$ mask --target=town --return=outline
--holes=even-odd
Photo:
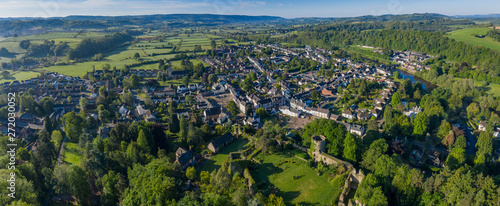
[[[17,144],[15,160],[0,157],[15,163],[16,195],[32,205],[243,205],[262,206],[307,205],[493,205],[499,200],[500,120],[498,112],[500,105],[497,94],[496,51],[462,44],[443,36],[441,29],[458,30],[462,27],[495,29],[464,19],[427,20],[432,14],[399,15],[408,22],[353,19],[348,22],[309,20],[318,24],[303,23],[301,19],[291,21],[290,26],[271,16],[259,23],[244,19],[258,17],[209,16],[187,15],[184,23],[161,16],[129,17],[147,25],[115,29],[123,21],[110,16],[100,20],[114,25],[102,31],[70,29],[18,37],[8,36],[0,45],[10,47],[1,58],[0,97],[15,93],[15,106],[0,98],[0,123],[2,150],[10,140]],[[465,59],[463,51],[483,52],[481,57]],[[208,24],[206,27],[173,27],[184,24]],[[0,205],[15,205],[13,201],[0,199]],[[392,29],[397,24],[417,30]],[[230,17],[235,25],[217,22]],[[446,49],[436,48],[437,41],[447,45]],[[95,21],[74,22],[65,24],[91,24]],[[413,24],[416,17],[423,18],[422,24]],[[169,23],[157,20],[167,18]]]

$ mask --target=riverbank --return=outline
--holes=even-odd
[[[412,83],[418,82],[422,83],[422,85],[423,89],[429,92],[438,87],[438,85],[433,84],[430,82],[429,82],[418,76],[415,76],[415,74],[407,71],[401,68],[397,68],[399,69],[394,69],[392,72],[398,71],[400,75],[399,80],[403,81],[406,79],[410,79]],[[397,81],[396,79],[395,81]]]

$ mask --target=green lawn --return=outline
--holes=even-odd
[[[5,79],[2,77],[0,77],[0,83],[9,82],[15,81],[16,80],[20,81],[29,79],[34,78],[36,78],[39,74],[38,72],[24,71],[18,71],[6,70],[10,72],[12,78]],[[4,70],[0,70],[0,72],[2,71]]]
[[[201,167],[200,171],[207,171],[211,172],[215,169],[216,169],[220,168],[224,160],[228,159],[231,152],[235,152],[240,150],[242,149],[244,145],[248,143],[248,139],[240,138],[235,140],[229,145],[224,148],[215,155],[211,157],[212,158],[206,161],[205,161]]]
[[[77,143],[66,142],[64,146],[63,161],[65,163],[79,165],[82,159],[82,148],[78,147]]]
[[[477,45],[493,49],[500,51],[500,42],[496,41],[489,37],[479,38],[472,35],[474,34],[485,35],[490,29],[491,28],[486,28],[482,27],[484,28],[466,28],[453,31],[449,32],[447,36],[456,40],[466,42],[473,45]]]
[[[265,190],[275,185],[279,190],[278,195],[282,197],[289,204],[316,205],[323,205],[330,204],[338,199],[342,191],[342,187],[344,184],[342,176],[338,176],[329,178],[329,175],[325,174],[318,176],[318,172],[306,166],[304,161],[288,155],[282,154],[274,154],[263,157],[264,161],[262,163],[256,170],[252,171],[252,175],[256,182],[259,186],[259,190]],[[286,159],[293,161],[297,164],[289,163],[284,163],[277,167],[275,165]],[[298,175],[299,179],[293,180],[293,176]]]

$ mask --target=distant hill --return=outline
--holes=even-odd
[[[454,17],[463,18],[500,18],[500,14],[489,14],[485,15],[457,15]]]
[[[221,21],[230,23],[231,22],[241,22],[264,21],[268,21],[283,20],[284,18],[276,16],[258,16],[236,15],[228,15],[206,14],[157,14],[153,15],[145,15],[123,16],[71,16],[63,17],[63,19],[80,20],[103,20],[107,21],[112,20],[134,20],[157,21],[170,21],[174,20],[193,21]]]

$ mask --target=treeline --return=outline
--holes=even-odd
[[[385,48],[389,48],[397,50],[407,50],[418,51],[436,55],[440,58],[458,62],[466,62],[470,65],[476,65],[485,72],[493,71],[500,74],[500,52],[487,48],[472,45],[462,42],[455,41],[444,36],[444,33],[438,32],[412,31],[400,30],[368,30],[364,31],[333,31],[323,32],[305,31],[297,34],[285,36],[281,38],[273,38],[275,42],[284,42],[301,45],[310,45],[313,47],[320,47],[330,49],[334,49],[338,47],[358,44],[363,45],[370,45]]]
[[[488,31],[486,35],[490,37],[499,42],[500,42],[500,30],[496,29],[492,29]]]
[[[22,41],[20,44],[21,47],[26,47],[27,44],[28,46],[27,51],[25,55],[25,57],[38,57],[57,56],[61,56],[68,51],[70,47],[68,46],[67,42],[62,42],[56,43],[54,40],[50,41],[46,40],[41,44],[33,44],[28,41]]]
[[[68,52],[68,57],[73,60],[82,58],[86,58],[94,56],[96,54],[108,52],[119,47],[124,43],[130,41],[134,39],[132,35],[127,31],[123,32],[118,32],[111,35],[107,35],[103,37],[92,38],[88,38],[84,39],[73,49]]]

